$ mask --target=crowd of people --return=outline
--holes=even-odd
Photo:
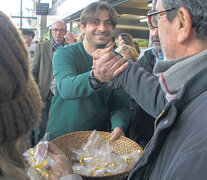
[[[141,53],[136,49],[132,36],[127,33],[122,33],[117,36],[118,43],[116,45],[114,33],[117,23],[117,14],[114,8],[108,3],[104,1],[91,3],[82,11],[80,19],[81,39],[76,44],[72,33],[67,32],[67,26],[64,21],[57,21],[53,23],[50,32],[51,38],[33,45],[34,32],[25,30],[19,31],[5,14],[0,11],[0,39],[2,46],[0,53],[0,107],[0,119],[1,123],[0,134],[0,179],[31,179],[28,175],[29,164],[26,163],[22,154],[27,148],[36,145],[48,131],[50,140],[68,133],[78,131],[98,130],[112,132],[111,141],[115,141],[121,136],[126,136],[134,140],[144,148],[144,152],[140,159],[130,173],[127,180],[156,180],[193,179],[205,180],[207,176],[206,169],[207,161],[207,115],[206,111],[207,85],[206,81],[207,75],[207,8],[205,0],[200,0],[196,2],[189,0],[154,0],[152,10],[147,14],[152,46]],[[48,167],[48,180],[82,180],[81,176],[74,174],[71,162],[54,144],[48,143],[48,155],[56,161],[55,165]],[[32,47],[34,52],[31,54]]]

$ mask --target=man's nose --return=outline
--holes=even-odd
[[[105,22],[101,22],[98,27],[98,30],[103,31],[105,31],[106,27],[104,23]]]
[[[61,31],[59,30],[55,33],[57,34],[61,34]]]
[[[154,36],[158,36],[158,28],[153,28],[151,31],[151,32]]]

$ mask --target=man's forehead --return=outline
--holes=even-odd
[[[54,28],[57,27],[61,27],[65,28],[65,24],[61,22],[58,22],[54,24],[53,25],[52,27]]]
[[[108,17],[106,18],[110,19],[110,15],[108,10],[104,9],[100,9],[95,15],[94,14],[92,18],[97,19],[99,19],[104,16],[104,17]]]
[[[93,18],[89,21],[111,21],[111,19],[109,18],[102,18],[96,17],[98,18]]]

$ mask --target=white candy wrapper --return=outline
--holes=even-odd
[[[40,175],[47,179],[48,175],[47,170],[48,167],[53,166],[56,164],[55,160],[54,160],[47,155],[48,147],[48,143],[49,135],[46,133],[44,137],[41,140],[34,148],[30,148],[30,149],[23,153],[23,155],[30,165],[31,167],[32,168],[40,172]]]

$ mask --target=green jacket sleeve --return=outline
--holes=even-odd
[[[114,90],[111,96],[110,102],[111,114],[111,126],[112,130],[116,127],[120,127],[121,129],[125,131],[128,127],[131,121],[131,114],[129,108],[129,99],[127,94],[122,90]]]
[[[91,69],[86,69],[84,73],[80,73],[78,69],[79,69],[83,62],[81,62],[80,58],[76,55],[73,49],[74,48],[63,47],[59,47],[53,57],[53,68],[56,87],[60,95],[63,99],[77,99],[87,97],[91,95],[93,93],[97,91],[93,89],[92,89],[89,83],[88,77]]]

